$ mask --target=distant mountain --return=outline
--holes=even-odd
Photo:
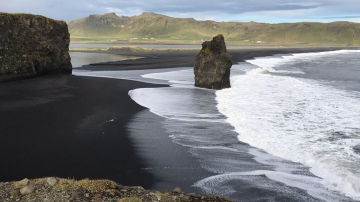
[[[138,16],[129,17],[123,16],[119,17],[114,13],[108,13],[104,15],[91,15],[85,18],[68,22],[69,30],[72,38],[78,40],[87,40],[100,41],[104,40],[135,41],[163,41],[179,43],[207,40],[220,33],[224,35],[227,43],[252,44],[293,44],[324,45],[360,45],[360,23],[342,22],[324,23],[308,22],[292,23],[270,24],[251,22],[226,22],[204,21],[198,21],[192,18],[175,18],[150,12],[146,12]]]

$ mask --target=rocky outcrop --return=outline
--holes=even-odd
[[[26,14],[14,14],[0,13],[0,81],[7,81],[36,76],[51,73],[72,73],[72,68],[69,50],[70,36],[66,22],[54,20],[41,16]]]
[[[219,34],[210,41],[205,41],[202,45],[202,49],[197,55],[195,59],[194,69],[195,79],[195,86],[204,88],[215,89],[221,89],[230,87],[230,69],[232,65],[231,56],[227,52],[227,51],[223,35]]]

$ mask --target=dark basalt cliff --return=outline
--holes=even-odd
[[[215,89],[221,89],[230,87],[230,69],[232,65],[231,56],[227,52],[227,51],[223,35],[219,34],[210,41],[205,41],[202,45],[202,49],[197,55],[195,59],[194,69],[195,79],[195,86],[204,88]]]
[[[45,74],[54,73],[71,73],[72,71],[71,59],[68,51],[69,51],[70,36],[66,22],[54,20],[41,16],[26,14],[16,14],[0,13],[0,82],[5,81],[17,80],[28,77],[32,77]]]

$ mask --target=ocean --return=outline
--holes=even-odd
[[[146,74],[142,75],[144,80],[156,80],[170,83],[171,88],[148,88],[131,90],[129,94],[134,101],[156,114],[165,118],[161,124],[174,142],[187,148],[189,153],[199,161],[200,166],[215,175],[196,181],[193,186],[201,189],[203,193],[220,195],[241,201],[353,201],[360,200],[360,56],[360,50],[343,50],[329,52],[292,54],[258,58],[232,65],[231,74],[231,88],[218,91],[193,87],[194,77],[192,67],[174,71]]]
[[[153,188],[159,189],[181,183],[181,173],[196,172],[197,177],[191,177],[190,181],[194,181],[192,187],[184,190],[194,190],[203,194],[212,194],[224,196],[240,201],[360,201],[360,124],[360,50],[342,50],[328,52],[279,55],[257,58],[233,65],[231,72],[231,88],[216,91],[194,87],[194,75],[191,67],[154,70],[114,71],[74,71],[74,75],[124,79],[161,84],[168,84],[172,87],[135,89],[129,92],[129,96],[137,103],[147,108],[153,113],[163,117],[161,123],[154,123],[146,113],[141,113],[131,121],[128,127],[134,132],[135,142],[157,141],[156,131],[151,136],[147,135],[150,127],[162,127],[174,143],[186,148],[188,155],[196,159],[199,166],[208,172],[204,173],[191,165],[186,165],[173,169],[167,166],[166,161],[176,161],[187,158],[175,155],[186,155],[177,148],[166,155],[143,143],[145,159],[164,158],[162,163],[149,162],[150,169],[157,168],[155,175],[165,172],[162,182]],[[147,138],[135,139],[140,134]],[[165,146],[167,151],[171,151],[170,146]],[[168,178],[175,174],[176,178]]]

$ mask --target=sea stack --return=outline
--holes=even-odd
[[[54,73],[71,73],[72,71],[71,59],[69,53],[70,36],[66,22],[53,20],[42,16],[26,14],[16,14],[0,13],[0,82],[7,81],[16,80],[28,77],[32,77],[45,74]]]
[[[197,55],[195,59],[194,69],[195,79],[195,86],[205,88],[213,89],[217,89],[230,88],[230,69],[232,65],[231,56],[227,52],[227,51],[223,35],[219,34],[210,41],[205,41],[202,45],[202,49]]]

